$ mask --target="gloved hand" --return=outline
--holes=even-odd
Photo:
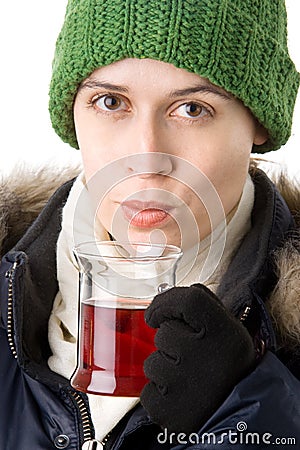
[[[254,368],[255,358],[255,351],[250,335],[240,321],[228,312],[215,295],[203,285],[197,284],[190,287],[176,287],[156,296],[145,312],[145,318],[148,325],[158,329],[155,338],[155,343],[158,349],[145,360],[144,367],[145,374],[150,381],[144,388],[141,394],[141,402],[153,421],[170,432],[196,433],[228,396],[235,385]]]

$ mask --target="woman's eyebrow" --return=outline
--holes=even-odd
[[[231,94],[220,88],[210,83],[205,83],[201,84],[197,84],[197,85],[181,89],[172,90],[168,94],[169,98],[182,97],[195,93],[204,93],[213,94],[221,97],[227,100],[231,100],[234,98]],[[91,89],[104,89],[110,91],[118,92],[123,93],[129,93],[129,88],[115,84],[104,81],[97,80],[91,79],[87,79],[83,81],[79,87],[78,92],[86,88]]]
[[[175,90],[170,92],[169,96],[172,98],[177,97],[181,97],[189,95],[195,93],[204,93],[213,94],[221,97],[227,100],[231,100],[234,98],[231,94],[216,86],[210,83],[208,84],[204,83],[206,84],[200,84],[182,89]]]
[[[129,89],[123,86],[116,85],[108,82],[90,79],[85,79],[87,80],[83,81],[79,87],[78,92],[82,90],[87,88],[92,89],[106,89],[104,90],[119,92],[124,93],[128,93]]]

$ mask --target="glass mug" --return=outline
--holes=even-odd
[[[156,330],[148,327],[144,319],[144,312],[156,294],[163,292],[175,285],[175,276],[177,265],[182,255],[181,251],[177,246],[142,243],[122,243],[115,241],[93,242],[80,243],[73,251],[80,267],[79,293],[79,324],[77,362],[77,367],[71,379],[71,384],[75,389],[88,393],[119,396],[139,396],[143,387],[147,382],[143,369],[143,361],[155,350],[154,337]]]

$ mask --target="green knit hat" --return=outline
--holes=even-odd
[[[53,126],[58,135],[72,146],[78,148],[73,119],[73,104],[79,84],[96,69],[125,58],[149,58],[170,63],[206,78],[243,101],[269,133],[269,138],[266,144],[252,148],[258,153],[277,149],[287,141],[291,132],[293,110],[300,79],[296,69],[289,56],[287,45],[287,20],[284,0],[69,0],[64,23],[57,41],[50,90],[49,109]]]

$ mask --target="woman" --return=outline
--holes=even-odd
[[[53,126],[62,139],[81,151],[84,172],[58,190],[20,241],[3,258],[1,266],[1,383],[3,387],[0,441],[4,449],[98,448],[131,449],[238,447],[263,448],[273,443],[283,447],[300,439],[299,370],[299,315],[290,313],[300,304],[294,293],[280,294],[281,283],[275,260],[292,262],[293,273],[300,261],[295,241],[295,222],[287,205],[266,175],[249,164],[251,153],[278,149],[289,138],[294,103],[299,83],[299,75],[289,57],[286,44],[286,17],[284,1],[187,1],[183,2],[69,1],[62,30],[57,42],[50,93],[50,112]],[[158,240],[182,246],[185,254],[191,255],[187,269],[180,273],[178,286],[156,297],[145,313],[147,324],[157,329],[156,340],[157,349],[145,362],[144,369],[149,381],[138,399],[85,395],[73,389],[68,381],[76,365],[78,267],[72,255],[73,244],[95,236],[100,239]]]

